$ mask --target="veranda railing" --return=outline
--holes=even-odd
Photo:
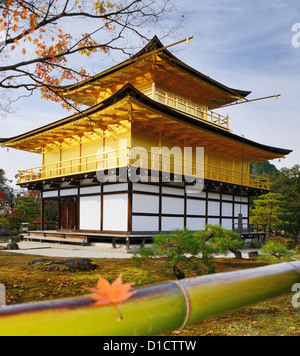
[[[202,163],[200,167],[196,167],[196,161],[182,158],[184,156],[176,157],[171,157],[165,154],[158,154],[136,148],[127,147],[119,149],[75,158],[19,171],[19,184],[52,178],[56,178],[97,171],[107,169],[112,169],[120,167],[135,166],[149,170],[153,169],[159,171],[185,175],[186,171],[199,178],[203,178],[211,180],[240,185],[266,190],[270,189],[270,179],[214,165],[207,164],[206,162]],[[133,149],[135,154],[132,158]]]

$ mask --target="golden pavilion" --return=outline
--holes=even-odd
[[[186,228],[192,230],[204,229],[206,224],[218,224],[231,230],[240,215],[245,223],[249,222],[249,197],[266,193],[269,189],[269,180],[249,173],[251,163],[281,158],[290,153],[290,150],[267,146],[236,135],[230,130],[229,117],[218,114],[215,110],[234,103],[245,101],[250,92],[230,88],[193,69],[174,56],[155,36],[141,51],[129,59],[85,81],[58,89],[57,94],[73,102],[85,105],[88,109],[22,135],[2,140],[2,146],[41,154],[41,166],[20,170],[18,184],[22,187],[42,192],[41,231],[30,231],[30,238],[42,240],[77,241],[88,243],[105,239],[125,239],[128,243],[134,239],[150,237],[157,233]],[[191,179],[179,179],[188,171],[202,182],[202,189],[190,189],[197,184]],[[57,210],[55,226],[50,227],[46,212],[50,207]],[[197,172],[196,150],[202,147],[202,164]]]

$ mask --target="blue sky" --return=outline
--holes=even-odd
[[[300,23],[300,2],[293,0],[286,1],[280,0],[267,1],[263,0],[217,0],[211,1],[173,0],[174,5],[182,6],[185,14],[182,26],[172,37],[162,40],[166,45],[191,35],[195,36],[190,45],[182,44],[173,49],[175,55],[190,66],[226,85],[238,89],[251,90],[250,99],[282,93],[278,100],[273,99],[229,107],[219,112],[230,116],[231,129],[237,134],[252,140],[272,146],[287,148],[295,151],[284,160],[275,160],[271,162],[278,168],[289,167],[300,163],[300,142],[299,138],[300,128],[300,47],[296,48],[292,46],[292,26],[296,23]],[[69,115],[56,103],[44,101],[38,95],[20,100],[16,107],[18,111],[4,120],[0,120],[0,137],[11,137],[49,123]],[[41,165],[41,156],[13,150],[0,149],[0,167],[6,171],[9,178],[13,180],[17,170]],[[95,72],[100,72],[126,59],[124,55],[116,54],[111,57],[94,57],[87,65]],[[145,28],[148,37],[162,36],[161,28]]]

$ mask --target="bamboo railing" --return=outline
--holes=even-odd
[[[225,313],[287,293],[292,291],[293,285],[300,282],[300,261],[234,272],[211,275],[179,281],[172,281],[135,290],[135,295],[130,299],[118,305],[123,317],[123,320],[117,320],[116,311],[111,305],[98,307],[93,305],[94,301],[87,297],[18,305],[0,308],[0,336],[37,336],[41,335],[56,336],[149,336],[183,328],[187,325],[221,314]]]

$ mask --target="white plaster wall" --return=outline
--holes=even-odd
[[[150,192],[159,193],[159,186],[158,186],[147,184],[133,183],[133,190],[136,191],[141,191]]]
[[[149,231],[158,232],[159,230],[159,219],[158,217],[146,216],[133,216],[132,219],[132,230],[136,232],[137,231]]]
[[[208,204],[208,215],[215,216],[219,216],[220,214],[220,202],[215,202],[209,201]]]
[[[162,217],[162,231],[169,231],[179,229],[183,230],[184,228],[184,218],[176,217]]]
[[[204,230],[205,228],[205,219],[203,218],[187,218],[187,223],[186,221],[187,227],[187,229],[194,231]]]
[[[240,212],[240,206],[241,208],[241,212],[244,218],[246,217],[247,219],[248,215],[248,207],[247,205],[235,204],[234,211],[235,217],[239,217],[238,216]]]
[[[216,225],[220,225],[220,220],[217,218],[211,218],[209,219],[208,220],[208,224]]]
[[[45,191],[47,192],[43,192],[43,198],[47,198],[58,197],[58,191]]]
[[[177,195],[184,196],[184,189],[182,188],[165,187],[162,187],[162,193],[165,194]]]
[[[162,213],[165,214],[179,214],[183,215],[184,213],[184,199],[178,198],[167,197],[163,197],[162,200]]]
[[[222,227],[226,229],[232,230],[232,219],[222,219]]]
[[[190,215],[204,215],[205,217],[206,211],[206,203],[205,201],[197,200],[187,199],[187,214]]]
[[[103,186],[103,190],[105,193],[108,192],[125,191],[128,190],[128,184],[126,183],[115,183],[117,184],[113,184],[105,185]]]
[[[99,186],[95,186],[91,187],[88,187],[80,188],[80,194],[84,195],[87,194],[99,194],[101,191],[101,187]]]
[[[233,201],[233,197],[234,196],[230,195],[223,194],[222,196],[222,200],[231,201]]]
[[[232,203],[224,203],[223,201],[222,206],[222,216],[225,216],[232,217],[233,207]]]
[[[116,194],[114,195],[103,195],[103,231],[128,231],[128,194]]]
[[[154,196],[138,194],[134,193],[133,196],[132,202],[133,206],[133,212],[138,213],[149,213],[158,214],[159,212],[159,198],[158,196]]]
[[[220,194],[218,193],[208,193],[208,197],[209,199],[213,199],[220,200]]]
[[[78,195],[78,189],[76,188],[71,188],[73,189],[69,189],[61,190],[60,192],[60,196],[62,197],[67,196],[71,196]]]
[[[79,211],[80,229],[83,230],[101,230],[101,226],[100,222],[101,216],[101,197],[99,196],[91,196],[87,197],[80,197],[80,207]]]

